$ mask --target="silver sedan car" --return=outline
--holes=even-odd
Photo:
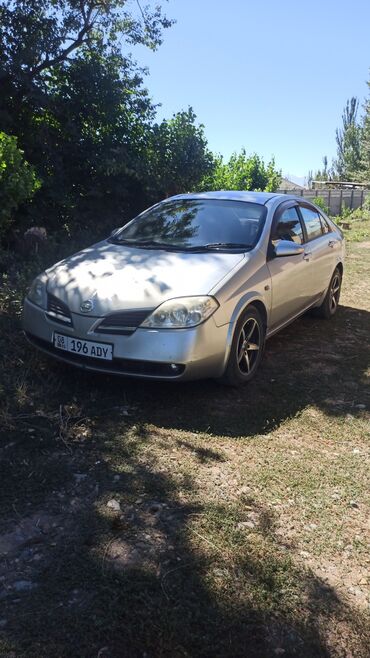
[[[218,378],[230,386],[247,382],[254,376],[262,357],[265,340],[311,308],[324,318],[330,319],[337,311],[343,274],[344,242],[340,229],[318,208],[300,197],[269,193],[219,191],[175,196],[153,206],[121,228],[115,230],[109,238],[61,261],[38,276],[32,284],[24,304],[24,330],[29,341],[43,351],[62,361],[89,370],[146,378],[169,380],[188,380],[207,377]]]

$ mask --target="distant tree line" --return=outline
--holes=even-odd
[[[337,180],[370,183],[370,93],[369,98],[364,102],[362,115],[360,111],[360,102],[357,97],[353,97],[347,101],[342,114],[342,122],[340,127],[336,129],[336,136],[337,154],[329,167],[327,156],[323,157],[323,168],[318,170],[314,174],[310,171],[308,179],[325,180]],[[370,80],[367,84],[370,92]]]
[[[0,204],[3,210],[0,216],[0,239],[9,236],[10,227],[21,229],[40,224],[51,230],[90,230],[95,235],[126,220],[150,204],[168,195],[200,189],[275,189],[279,184],[281,176],[273,160],[267,166],[258,155],[248,156],[244,150],[227,161],[209,151],[203,125],[197,123],[195,113],[190,107],[159,123],[155,120],[156,108],[143,83],[144,73],[128,53],[129,46],[141,44],[155,50],[161,43],[164,30],[172,25],[159,6],[144,6],[123,0],[0,0]]]

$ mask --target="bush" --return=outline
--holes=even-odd
[[[364,203],[362,208],[358,208],[352,212],[349,218],[352,220],[356,221],[361,220],[368,221],[370,218],[370,210],[366,204],[367,203]]]
[[[365,198],[363,205],[363,209],[368,213],[370,212],[370,191]]]
[[[5,236],[14,218],[15,212],[20,205],[31,198],[34,193],[40,186],[40,182],[37,178],[33,167],[23,159],[23,153],[17,146],[17,138],[6,134],[0,131],[0,239]]]
[[[281,182],[281,171],[276,169],[274,157],[266,165],[264,160],[255,153],[249,156],[243,148],[239,154],[233,153],[228,162],[224,162],[222,156],[215,157],[213,172],[205,176],[199,187],[200,191],[217,190],[243,190],[266,191],[271,192],[277,190]]]
[[[313,199],[313,202],[319,207],[327,214],[329,215],[330,213],[329,209],[325,202],[324,198],[318,196]]]

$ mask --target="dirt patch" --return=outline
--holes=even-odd
[[[363,241],[359,243],[357,243],[357,247],[360,249],[370,249],[370,241]]]
[[[0,600],[9,597],[17,597],[38,587],[40,578],[40,567],[44,568],[49,558],[50,545],[56,545],[65,531],[64,525],[65,521],[61,515],[55,516],[40,511],[22,519],[16,519],[15,523],[8,524],[8,528],[0,536]]]

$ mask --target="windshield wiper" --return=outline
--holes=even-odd
[[[245,243],[229,242],[218,242],[216,243],[207,243],[194,248],[211,250],[216,249],[241,249],[245,250],[253,248],[253,246]]]
[[[191,246],[171,244],[172,243],[165,243],[150,239],[145,240],[125,239],[117,239],[113,238],[109,239],[116,244],[120,244],[129,246],[153,249],[163,249],[172,251],[199,252],[207,250],[216,250],[229,249],[248,250],[254,247],[253,246],[245,243],[229,242],[217,242]]]
[[[116,244],[120,244],[130,246],[148,248],[161,248],[166,249],[177,248],[169,243],[164,243],[154,240],[146,240],[124,239],[116,239],[112,238],[111,240]]]

